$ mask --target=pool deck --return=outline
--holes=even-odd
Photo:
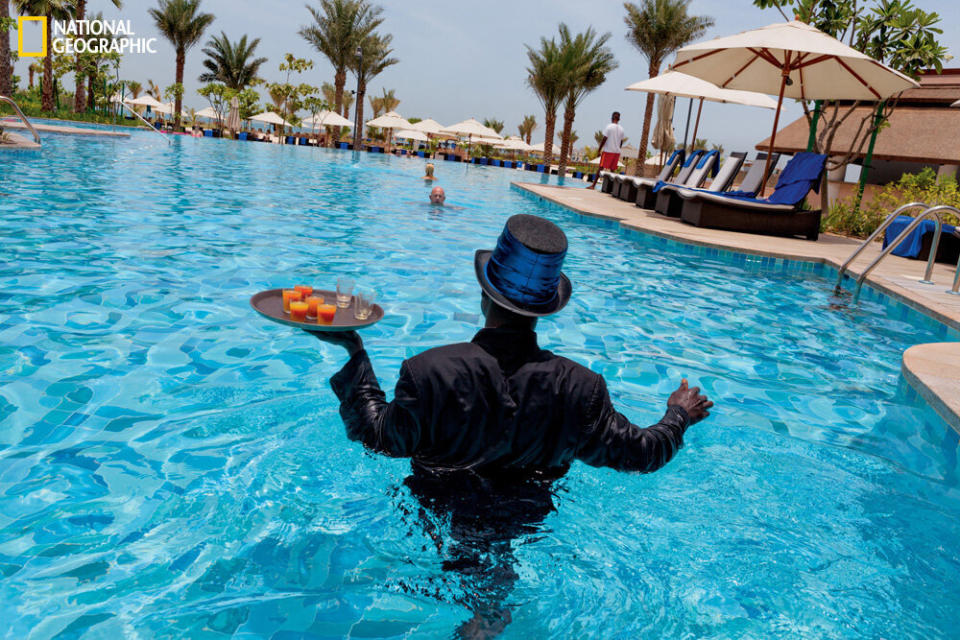
[[[622,227],[684,243],[753,255],[826,264],[838,269],[860,242],[856,240],[831,234],[821,234],[819,241],[774,237],[718,230],[699,228],[636,206],[596,190],[514,182],[514,187],[587,216],[617,221]],[[866,279],[871,286],[955,329],[960,331],[960,297],[948,294],[955,272],[954,266],[936,263],[932,279],[935,285],[920,284],[927,261],[911,260],[890,255]],[[960,343],[940,343],[914,346],[903,355],[903,375],[952,427],[960,432]],[[880,243],[866,249],[847,271],[855,277],[881,252]]]
[[[36,150],[41,148],[41,145],[36,143],[32,138],[27,138],[23,136],[5,131],[6,139],[0,141],[0,150]]]
[[[86,136],[93,136],[117,138],[130,138],[130,133],[109,131],[105,130],[84,128],[61,125],[53,125],[38,123],[32,123],[35,129],[39,132],[44,132],[73,135]],[[28,130],[26,125],[17,119],[4,119],[0,121],[4,129],[9,129]]]

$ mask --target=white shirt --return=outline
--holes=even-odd
[[[606,141],[601,150],[603,152],[619,154],[624,136],[624,129],[617,123],[610,122],[603,131],[603,135],[606,136]]]

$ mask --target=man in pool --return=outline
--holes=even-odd
[[[413,474],[404,482],[421,504],[421,521],[434,540],[440,540],[425,513],[435,513],[448,523],[453,544],[444,566],[479,584],[469,605],[475,617],[459,630],[473,636],[498,633],[511,619],[503,603],[517,575],[512,568],[511,540],[534,530],[553,509],[551,483],[565,474],[574,460],[625,471],[651,472],[661,468],[677,453],[687,428],[707,416],[712,403],[684,380],[668,399],[666,413],[657,424],[640,429],[614,409],[603,377],[583,366],[539,347],[535,330],[537,319],[560,311],[570,299],[573,286],[561,271],[568,239],[557,225],[538,216],[512,215],[493,249],[476,251],[475,270],[481,290],[481,308],[487,322],[471,341],[433,348],[403,362],[392,402],[387,402],[357,332],[313,334],[320,340],[345,347],[351,359],[331,380],[348,437],[387,457],[411,457]]]
[[[434,186],[429,196],[431,204],[443,206],[445,201],[445,192],[443,188],[439,186]]]

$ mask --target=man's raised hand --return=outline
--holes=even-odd
[[[713,402],[708,400],[705,395],[701,395],[699,387],[688,388],[688,380],[683,379],[679,388],[671,394],[667,402],[668,406],[675,405],[683,408],[689,416],[691,425],[710,415],[708,409],[713,406]]]

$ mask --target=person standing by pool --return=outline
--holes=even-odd
[[[644,429],[636,426],[614,409],[603,377],[572,361],[540,348],[534,331],[538,318],[559,312],[571,298],[572,285],[561,269],[567,250],[567,237],[557,225],[535,215],[513,215],[507,222],[493,250],[477,250],[474,261],[486,324],[471,342],[433,348],[403,362],[392,402],[387,402],[357,332],[315,333],[317,339],[346,348],[350,361],[330,379],[349,438],[387,456],[411,458],[413,473],[404,482],[421,505],[421,524],[435,541],[441,541],[427,512],[448,523],[452,542],[444,566],[476,584],[467,603],[475,616],[459,629],[463,635],[483,638],[500,632],[511,620],[504,602],[518,576],[513,569],[512,540],[534,530],[553,509],[551,484],[565,474],[574,460],[625,471],[656,472],[679,451],[686,428],[708,416],[712,403],[684,380],[668,399],[666,413],[658,423]]]
[[[425,175],[422,179],[429,182],[438,179],[434,175],[435,166],[431,163],[427,163],[425,169]]]
[[[589,189],[594,189],[599,179],[601,170],[605,169],[616,172],[618,166],[621,147],[625,136],[623,128],[619,125],[620,113],[616,110],[611,117],[611,123],[607,125],[603,132],[603,138],[599,146],[601,153],[600,162],[594,180]]]

